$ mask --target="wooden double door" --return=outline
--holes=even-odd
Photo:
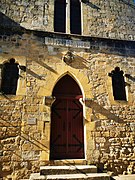
[[[70,98],[62,97],[64,98],[58,98],[55,102],[52,107],[52,114],[51,133],[51,159],[79,159],[84,158],[84,141],[83,122],[83,113],[82,106],[78,99],[72,98],[74,99]]]
[[[78,86],[74,80],[70,77],[69,76],[65,76],[56,86],[54,89],[53,95],[55,95],[56,99],[52,106],[51,111],[51,128],[50,149],[50,158],[51,160],[70,159],[83,159],[84,157],[84,136],[83,115],[83,107],[79,100],[80,96],[74,94],[80,94],[81,92],[78,87]],[[62,93],[63,91],[64,93],[60,95],[59,93]]]

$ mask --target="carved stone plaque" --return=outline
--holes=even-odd
[[[32,118],[28,118],[28,124],[31,125],[36,125],[37,121],[37,119],[33,117]]]

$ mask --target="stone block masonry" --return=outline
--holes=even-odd
[[[89,3],[81,2],[82,11],[82,35],[77,35],[65,34],[53,32],[54,1],[37,1],[33,0],[29,1],[25,0],[19,1],[2,0],[0,4],[0,83],[1,86],[1,74],[3,65],[9,58],[14,58],[19,65],[19,76],[16,95],[7,95],[0,92],[0,178],[3,180],[13,180],[28,179],[31,173],[39,173],[41,165],[51,165],[56,162],[50,161],[50,146],[51,112],[51,107],[55,99],[52,95],[53,89],[58,81],[64,76],[68,75],[73,78],[82,91],[83,98],[79,100],[83,107],[84,142],[85,156],[84,162],[88,164],[93,164],[97,166],[99,172],[105,171],[115,175],[120,174],[131,174],[135,173],[135,87],[135,35],[134,18],[135,10],[134,5],[124,0],[105,1],[93,0],[89,1]],[[113,94],[111,77],[109,75],[116,67],[119,67],[124,73],[125,86],[127,101],[114,100]],[[60,160],[59,163],[63,164],[68,162]],[[76,158],[72,162],[77,163]]]
[[[101,42],[105,44],[106,40],[99,38],[98,49],[83,49],[79,52],[76,47],[72,47],[74,51],[74,61],[69,65],[62,61],[63,56],[67,51],[67,47],[62,46],[60,50],[56,45],[52,45],[54,53],[49,51],[48,45],[45,45],[42,40],[38,35],[34,36],[26,33],[17,40],[19,44],[18,49],[16,49],[16,45],[11,42],[12,36],[10,37],[5,35],[6,39],[1,38],[1,47],[2,51],[0,56],[1,64],[8,59],[12,55],[20,65],[26,65],[26,72],[21,71],[22,75],[19,80],[19,84],[16,96],[6,95],[0,95],[1,106],[0,117],[0,130],[1,144],[0,148],[1,169],[1,175],[4,180],[12,178],[14,180],[22,178],[28,178],[31,172],[39,172],[40,164],[46,164],[49,160],[50,128],[50,107],[46,106],[44,102],[45,96],[50,96],[54,83],[58,77],[67,72],[73,73],[79,80],[83,87],[86,97],[85,104],[86,118],[85,122],[86,128],[86,133],[87,149],[86,154],[88,163],[97,165],[99,171],[110,171],[116,174],[130,174],[135,172],[135,167],[134,160],[135,156],[134,147],[135,135],[134,130],[135,126],[134,109],[134,83],[133,78],[128,78],[126,79],[128,86],[128,102],[114,102],[112,93],[110,77],[107,74],[116,66],[120,66],[123,71],[133,77],[134,77],[134,55],[128,56],[124,54],[117,54],[118,50],[112,52],[106,47],[106,53],[102,51]],[[12,44],[12,50],[6,47],[7,41],[10,46]],[[23,91],[19,87],[24,87]],[[114,40],[112,44],[114,48]],[[26,86],[22,86],[25,82]],[[15,39],[19,36],[14,36]],[[129,42],[126,42],[128,47]],[[107,47],[107,42],[105,46]],[[111,42],[109,46],[111,47]]]
[[[125,0],[114,0],[113,2],[110,0],[107,1],[91,0],[88,4],[86,0],[81,2],[82,10],[82,35],[97,37],[102,37],[112,39],[135,40],[135,35],[134,33],[135,29],[134,25],[135,19],[134,15],[135,13],[135,5],[132,0],[131,1]],[[5,0],[1,0],[1,5],[0,9],[1,13],[1,25],[8,28],[12,26],[13,28],[17,28],[20,26],[27,29],[32,29],[37,30],[48,31],[53,32],[54,30],[53,24],[54,20],[54,1],[48,1],[50,0],[43,1],[41,0],[37,2],[33,0],[27,1],[28,0],[17,1]],[[67,26],[69,25],[69,21],[67,21]],[[69,4],[69,1],[66,2]]]

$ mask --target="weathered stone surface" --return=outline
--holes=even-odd
[[[83,12],[82,11],[83,26],[83,35],[87,35],[115,39],[119,39],[134,40],[135,38],[134,29],[135,31],[134,24],[135,19],[134,15],[135,9],[135,5],[132,0],[128,1],[124,0],[120,1],[104,1],[92,0],[86,3],[84,0],[81,4]],[[13,4],[11,0],[5,1],[7,0],[2,0],[1,3],[1,9],[0,9],[3,14],[1,14],[2,18],[1,23],[2,24],[7,27],[11,26],[14,28],[18,28],[21,26],[27,29],[35,29],[49,31],[54,31],[53,26],[53,22],[54,10],[53,12],[54,5],[54,1],[48,1],[50,0],[42,1],[38,1],[38,2],[34,0],[29,2],[25,0],[21,1],[14,1]],[[69,32],[70,26],[67,22],[68,30]],[[7,18],[3,17],[4,14]],[[69,1],[66,2],[69,3]],[[66,10],[69,11],[69,9]],[[5,20],[6,19],[6,24]]]
[[[51,97],[53,89],[57,81],[66,74],[70,74],[80,86],[84,96],[82,102],[84,109],[85,143],[87,143],[85,157],[88,164],[97,164],[99,171],[110,171],[116,174],[130,174],[135,173],[135,87],[134,83],[135,79],[135,48],[134,35],[135,30],[134,23],[135,19],[134,15],[135,8],[124,1],[102,1],[92,0],[90,5],[82,4],[84,12],[84,35],[95,36],[93,37],[85,37],[73,35],[61,35],[53,33],[33,31],[32,29],[36,29],[46,31],[53,31],[52,19],[53,15],[53,5],[54,1],[15,1],[14,3],[7,0],[2,0],[0,5],[1,11],[2,22],[6,21],[5,27],[7,31],[0,29],[0,65],[13,56],[23,69],[19,70],[20,74],[16,96],[0,94],[0,176],[5,180],[9,179],[18,180],[29,177],[31,172],[39,172],[39,168],[41,164],[52,164],[49,160],[50,151],[51,106],[45,105],[45,97]],[[114,101],[112,93],[112,88],[111,79],[108,75],[117,65],[128,76],[124,76],[126,83],[126,88],[128,101]],[[63,58],[70,48],[72,52],[74,59],[69,65],[64,62]],[[55,39],[52,44],[48,44],[44,41],[46,37]],[[20,30],[16,26],[22,26],[31,30]],[[130,40],[132,41],[120,41],[117,39]],[[60,44],[66,40],[66,45]],[[95,9],[97,7],[101,8],[99,10]],[[10,24],[13,29],[10,29]],[[57,39],[60,39],[58,43]]]

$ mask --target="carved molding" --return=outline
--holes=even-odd
[[[45,96],[45,105],[49,106],[50,108],[51,106],[55,100],[56,98],[53,96]]]

